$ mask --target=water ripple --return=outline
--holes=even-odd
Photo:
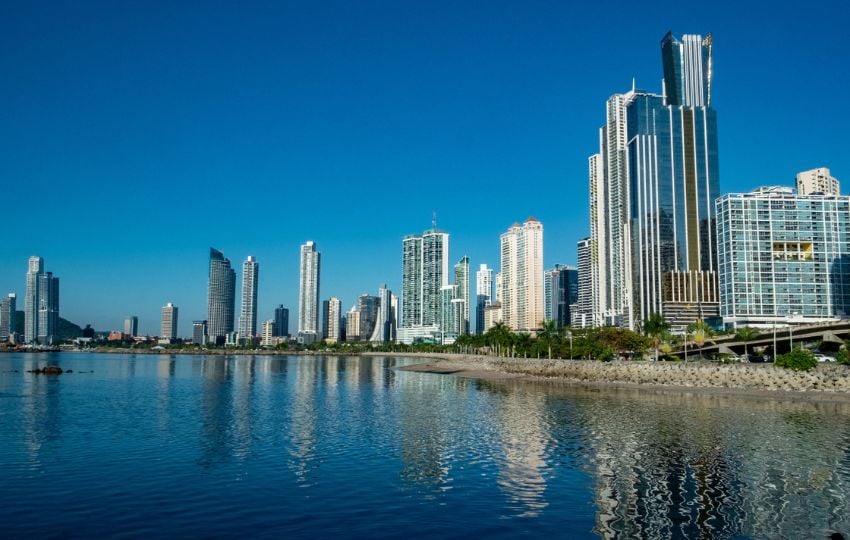
[[[177,536],[230,538],[257,537],[347,536],[381,538],[402,536],[469,537],[737,538],[796,538],[850,532],[850,405],[750,399],[698,394],[615,390],[602,392],[515,381],[479,381],[441,375],[393,371],[410,360],[390,358],[178,357],[58,355],[64,367],[95,372],[82,377],[38,378],[24,372],[33,359],[9,353],[0,361],[0,443],[0,518],[6,538]]]

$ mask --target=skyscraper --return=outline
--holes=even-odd
[[[543,253],[543,228],[541,223],[531,216],[522,226],[515,224],[500,236],[501,252],[501,302],[503,322],[513,331],[535,331],[544,322]]]
[[[3,298],[2,303],[0,303],[0,339],[8,339],[15,330],[16,297],[16,293],[9,293],[7,297]]]
[[[360,337],[360,312],[355,305],[350,310],[346,315],[346,341],[359,341]]]
[[[53,276],[52,272],[45,272],[42,257],[33,256],[29,259],[26,283],[25,310],[25,343],[36,343],[44,345],[54,344],[58,341],[59,299],[59,278]]]
[[[230,260],[225,258],[221,252],[211,247],[209,265],[208,298],[208,329],[210,342],[214,344],[222,344],[227,334],[233,332],[234,328],[235,294],[235,272],[231,265]]]
[[[594,307],[594,266],[591,258],[592,254],[590,238],[585,238],[578,241],[577,246],[578,275],[577,298],[575,305],[575,310],[571,305],[571,326],[585,328],[599,325],[593,321]]]
[[[208,334],[208,320],[199,320],[197,321],[193,321],[193,344],[203,346],[207,344]]]
[[[173,340],[177,338],[178,332],[178,307],[168,302],[161,310],[161,321],[160,340]]]
[[[259,267],[255,257],[249,255],[243,263],[242,272],[242,290],[241,307],[239,323],[239,335],[243,338],[250,338],[256,336],[257,324],[257,298]]]
[[[326,301],[327,307],[326,315],[323,327],[324,327],[325,339],[330,343],[335,343],[342,340],[341,330],[342,308],[342,304],[340,299],[336,297],[332,297]]]
[[[395,338],[395,317],[393,305],[393,296],[391,292],[384,283],[379,289],[377,298],[378,300],[378,310],[374,330],[370,338],[370,342],[384,343],[393,341]]]
[[[441,287],[440,296],[440,309],[438,323],[439,328],[442,334],[442,344],[450,344],[455,340],[459,332],[458,328],[457,307],[455,302],[457,295],[457,286],[452,284]]]
[[[578,285],[577,280],[577,272],[574,267],[556,264],[554,268],[544,273],[544,312],[545,320],[550,320],[555,322],[558,329],[571,324],[569,305],[576,301]]]
[[[131,316],[124,320],[124,334],[125,334],[131,337],[134,337],[138,336],[138,316]]]
[[[705,313],[716,312],[716,266],[714,200],[719,194],[716,115],[710,104],[711,84],[712,39],[688,34],[679,41],[668,32],[661,44],[664,73],[663,93],[659,95],[636,90],[612,96],[608,101],[606,125],[600,130],[600,152],[589,159],[591,242],[594,280],[594,320],[601,324],[637,328],[650,313],[680,312],[687,305],[701,303]],[[699,283],[706,283],[712,293],[704,297],[693,297],[688,293],[705,290]]]
[[[358,297],[357,309],[360,314],[360,319],[359,339],[362,341],[367,341],[371,338],[378,320],[380,297],[363,294]],[[349,333],[355,330],[349,329]]]
[[[850,197],[820,194],[800,195],[785,187],[767,187],[748,193],[730,193],[717,199],[719,280],[721,314],[726,325],[736,327],[746,326],[767,327],[792,323],[816,323],[850,318]]]
[[[34,343],[38,334],[38,277],[43,271],[43,258],[36,256],[31,256],[28,262],[28,270],[26,276],[26,289],[24,302],[25,322],[25,344]]]
[[[455,292],[456,296],[453,300],[456,308],[457,331],[461,335],[470,334],[469,310],[470,296],[469,278],[470,268],[469,257],[464,255],[454,267],[454,280],[457,288]]]
[[[832,176],[828,168],[823,167],[801,172],[796,175],[797,194],[801,196],[804,196],[816,193],[820,193],[827,195],[840,196],[840,190],[839,181]]]
[[[318,334],[319,330],[320,259],[320,254],[316,249],[314,241],[308,241],[300,247],[300,274],[299,297],[299,310],[298,329],[299,333],[309,333]]]
[[[268,320],[263,322],[262,326],[261,341],[261,346],[270,346],[273,344],[276,332],[274,320]]]
[[[441,312],[441,288],[448,285],[449,275],[448,264],[449,242],[449,234],[434,228],[425,231],[422,235],[409,235],[403,238],[402,269],[402,329],[416,329],[399,332],[399,340],[408,343],[415,339],[437,331]]]
[[[476,334],[482,334],[484,330],[484,311],[488,304],[493,301],[493,270],[488,268],[486,264],[481,264],[476,274],[476,298],[477,302],[476,315]]]
[[[39,344],[51,345],[57,343],[59,338],[58,334],[59,306],[59,278],[53,276],[52,272],[44,272],[38,276],[38,331],[37,336]]]
[[[274,310],[275,332],[275,337],[283,337],[289,335],[289,310],[282,305],[280,305]]]

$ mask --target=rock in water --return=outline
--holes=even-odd
[[[56,366],[47,366],[42,369],[41,373],[44,374],[51,374],[49,375],[61,374],[64,372],[63,371],[60,367]]]

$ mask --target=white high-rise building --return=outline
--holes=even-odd
[[[25,333],[24,342],[28,344],[34,342],[38,333],[38,277],[43,271],[43,258],[36,256],[32,256],[28,262],[28,271],[26,277],[26,289],[24,302],[25,320]]]
[[[469,276],[470,270],[469,257],[465,256],[454,266],[456,292],[453,301],[455,305],[456,315],[455,313],[457,332],[461,335],[470,334],[470,328],[469,311],[470,297]]]
[[[734,327],[749,326],[767,328],[777,325],[824,322],[850,318],[850,237],[846,234],[850,227],[850,197],[819,194],[800,195],[785,187],[766,187],[747,193],[730,193],[717,198],[720,311],[725,325]]]
[[[488,268],[486,264],[481,264],[476,274],[476,298],[477,302],[476,313],[476,333],[480,334],[484,332],[484,309],[494,300],[493,295],[493,269]]]
[[[25,343],[38,343],[44,345],[54,344],[58,340],[59,302],[59,279],[50,272],[45,272],[42,257],[33,256],[29,259],[26,280],[25,313]]]
[[[493,286],[494,274],[493,269],[489,268],[486,264],[480,264],[479,270],[476,273],[476,294],[479,296],[483,296],[492,299],[493,295]]]
[[[342,311],[342,303],[340,299],[332,296],[327,302],[327,319],[325,322],[325,338],[328,343],[335,343],[341,340],[341,322],[343,314]]]
[[[346,315],[346,341],[350,342],[352,341],[360,341],[360,312],[355,304]]]
[[[319,326],[320,304],[319,298],[320,290],[320,254],[316,249],[316,244],[312,241],[308,241],[300,247],[300,275],[299,300],[298,333],[319,334]]]
[[[168,302],[161,310],[161,321],[160,340],[172,340],[177,338],[178,318],[178,307]]]
[[[449,234],[433,228],[420,235],[408,235],[403,239],[402,276],[402,315],[401,328],[414,330],[399,332],[399,341],[409,343],[418,338],[427,338],[437,331],[441,315],[441,289],[449,283],[449,269],[448,265],[449,247]]]
[[[392,342],[395,338],[395,329],[396,323],[392,293],[385,284],[379,288],[378,295],[378,310],[375,327],[369,341],[379,343]]]
[[[241,307],[239,323],[239,336],[245,338],[250,338],[256,336],[257,322],[257,298],[259,267],[255,257],[249,255],[243,263],[242,272],[242,290]]]
[[[543,247],[543,228],[541,223],[532,216],[522,226],[514,223],[501,237],[501,298],[502,316],[504,324],[514,331],[535,331],[544,322]]]
[[[263,322],[262,325],[261,342],[261,346],[273,346],[276,336],[275,321],[272,319]]]
[[[840,187],[839,182],[836,178],[832,177],[829,168],[821,167],[801,172],[796,175],[797,194],[801,196],[806,196],[811,194],[820,193],[825,195],[840,196]]]

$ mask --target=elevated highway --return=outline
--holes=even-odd
[[[699,354],[707,356],[717,353],[729,353],[744,354],[745,350],[751,354],[754,348],[765,348],[766,353],[773,356],[791,351],[792,344],[797,345],[814,341],[823,341],[823,349],[836,352],[844,341],[850,339],[850,320],[833,323],[823,323],[762,329],[756,329],[759,333],[755,339],[745,342],[740,340],[734,335],[712,337],[707,339],[701,348],[691,341],[687,346],[687,352],[689,356]],[[673,351],[681,357],[685,352],[685,347],[681,346]]]

